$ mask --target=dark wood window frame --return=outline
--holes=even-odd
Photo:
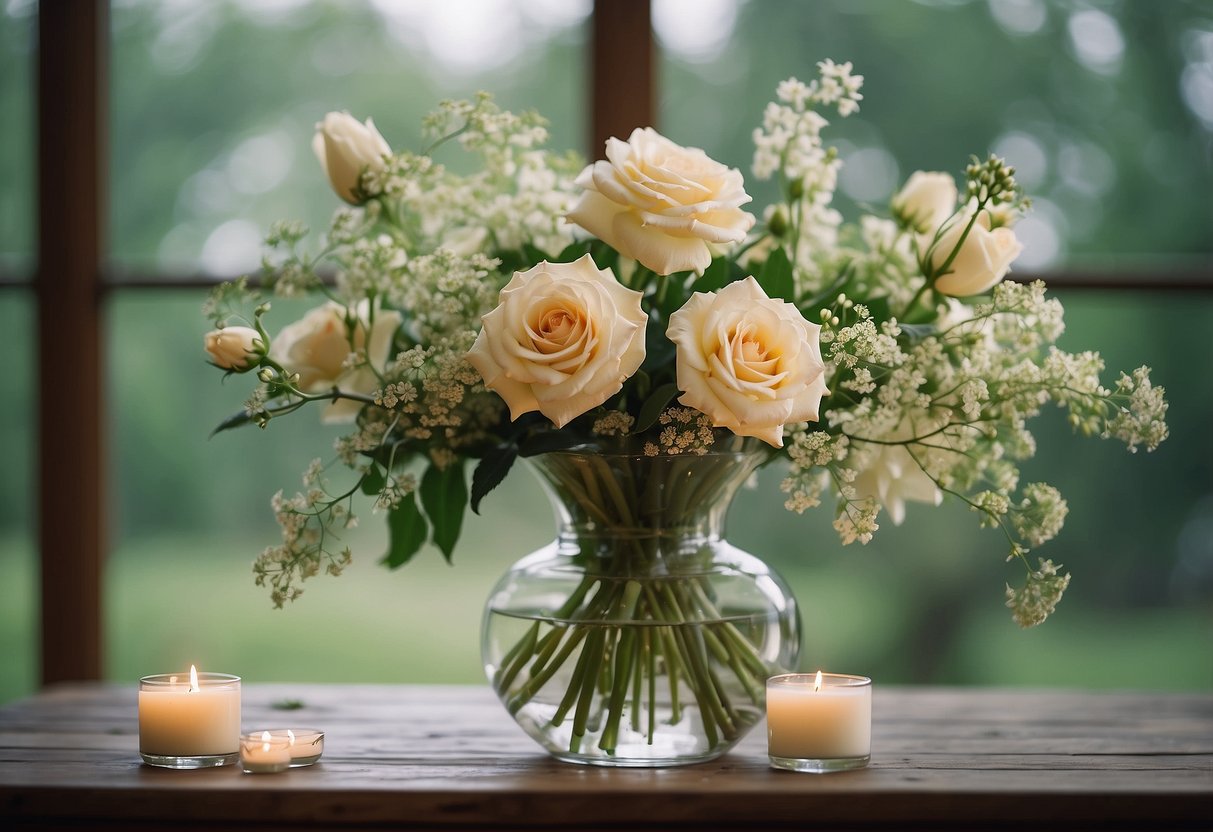
[[[106,547],[106,444],[104,438],[104,315],[109,292],[144,289],[198,289],[221,281],[206,275],[152,275],[110,268],[105,259],[106,135],[108,92],[109,4],[104,0],[60,0],[39,4],[37,27],[37,256],[33,286],[37,309],[37,542],[40,555],[40,677],[42,684],[104,678],[102,581]],[[655,59],[649,0],[595,0],[589,51],[590,159],[598,155],[605,139],[654,122],[656,94]],[[1200,267],[1128,272],[1073,272],[1047,275],[1051,287],[1066,289],[1136,289],[1213,292],[1213,264]],[[17,276],[0,274],[0,288],[15,290],[32,287]],[[73,367],[72,397],[63,399],[60,367]]]

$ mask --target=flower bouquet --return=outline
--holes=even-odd
[[[788,509],[800,513],[830,498],[842,542],[868,542],[885,515],[899,525],[909,504],[960,500],[1006,538],[1008,560],[1022,568],[1022,583],[1006,589],[1006,603],[1021,626],[1039,625],[1053,610],[1071,578],[1051,561],[1027,556],[1061,529],[1067,506],[1055,487],[1019,481],[1018,463],[1036,451],[1028,423],[1049,401],[1063,407],[1076,430],[1152,449],[1166,437],[1165,400],[1144,366],[1104,387],[1100,355],[1059,350],[1064,311],[1040,284],[1004,280],[1021,247],[1013,226],[1028,203],[1003,159],[972,160],[959,187],[949,173],[917,172],[896,193],[887,210],[846,224],[831,203],[841,160],[821,139],[827,110],[844,117],[858,109],[862,77],[826,60],[812,82],[783,81],[754,133],[753,176],[778,179],[780,199],[754,216],[741,173],[645,128],[607,142],[605,159],[586,165],[542,148],[547,134],[539,115],[504,113],[486,96],[444,104],[423,123],[430,144],[421,152],[394,151],[373,126],[333,112],[318,126],[314,148],[343,206],[317,247],[298,223],[278,223],[269,234],[263,287],[281,296],[316,295],[325,303],[274,332],[267,304],[243,281],[218,287],[205,310],[216,324],[205,344],[215,366],[260,380],[244,410],[219,426],[260,425],[314,404],[325,422],[349,424],[334,453],[349,473],[338,477],[318,458],[306,469],[303,491],[272,500],[283,538],[257,558],[253,572],[278,607],[299,597],[302,581],[322,571],[338,575],[353,556],[339,541],[363,496],[388,518],[387,566],[401,567],[429,540],[450,559],[468,506],[475,511],[520,457],[531,458],[557,502],[560,533],[552,548],[518,564],[495,593],[486,625],[486,666],[502,700],[552,752],[583,761],[681,761],[720,754],[761,714],[762,680],[795,661],[796,614],[785,588],[760,562],[723,544],[721,525],[732,491],[758,466],[782,458]],[[453,144],[478,162],[472,173],[458,174],[435,159]],[[682,736],[646,756],[672,730]]]

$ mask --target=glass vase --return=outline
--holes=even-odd
[[[754,440],[738,440],[703,453],[656,454],[566,451],[543,454],[530,459],[552,500],[557,522],[556,541],[516,562],[496,585],[487,603],[481,636],[485,670],[497,694],[519,725],[552,755],[568,762],[609,766],[671,766],[713,760],[738,742],[763,717],[766,678],[794,668],[799,648],[799,613],[786,583],[760,560],[726,542],[724,520],[735,492],[770,455],[770,449]]]

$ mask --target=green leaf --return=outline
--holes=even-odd
[[[768,257],[757,279],[760,285],[769,297],[782,299],[789,302],[794,302],[795,298],[793,274],[791,264],[785,251],[781,248],[776,248]]]
[[[241,411],[225,419],[211,432],[210,436],[212,437],[224,431],[239,427],[252,422],[252,418],[246,411]]]
[[[616,250],[605,243],[595,240],[592,244],[589,252],[598,269],[613,269],[619,258],[619,254]]]
[[[389,538],[389,548],[382,562],[392,569],[397,569],[410,561],[425,541],[428,530],[428,525],[417,504],[414,494],[408,494],[390,513],[388,518]]]
[[[501,483],[513,465],[518,455],[518,447],[510,444],[493,448],[480,460],[473,472],[472,481],[470,507],[474,513],[479,514],[479,506],[482,499]]]
[[[644,432],[656,423],[661,413],[679,392],[677,385],[673,383],[667,383],[657,388],[645,401],[641,407],[632,432],[636,434]]]
[[[464,473],[464,460],[460,459],[443,469],[431,464],[423,476],[420,487],[421,503],[432,525],[432,540],[443,553],[449,563],[460,534],[462,522],[468,499],[468,493]]]
[[[361,482],[360,487],[361,492],[368,496],[374,496],[379,494],[382,490],[386,482],[384,474],[377,465],[372,464],[368,471],[364,476]]]
[[[552,262],[548,254],[537,247],[529,243],[524,243],[522,247],[522,252],[525,259],[533,265],[537,264],[542,261]]]
[[[572,262],[579,259],[590,251],[590,245],[589,241],[582,241],[573,243],[566,247],[557,257],[557,262],[565,263]]]
[[[719,290],[729,283],[729,265],[725,258],[715,258],[701,276],[696,279],[691,287],[691,292],[710,292]]]

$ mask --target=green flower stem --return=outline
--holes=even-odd
[[[643,632],[643,650],[645,658],[648,686],[648,707],[647,744],[653,745],[656,728],[656,683],[657,679],[655,642],[658,636],[652,628],[646,628]],[[676,703],[676,678],[671,670],[668,676],[671,687],[671,696]]]
[[[601,666],[607,633],[605,628],[595,628],[587,638],[587,643],[582,655],[583,662],[579,662],[579,669],[582,680],[574,717],[570,742],[570,753],[579,753],[581,740],[585,735],[590,706],[594,698],[597,674],[593,671]],[[570,685],[570,690],[576,687],[575,683]],[[574,681],[578,677],[575,672]]]
[[[635,646],[637,627],[620,627],[618,648],[615,652],[614,672],[611,687],[606,725],[601,736],[599,747],[609,753],[614,753],[617,741],[619,726],[629,683],[633,675],[633,667],[636,663]],[[637,581],[627,581],[621,605],[621,619],[626,620],[634,619],[642,587]]]
[[[727,713],[717,697],[715,687],[708,672],[708,664],[701,639],[695,639],[694,628],[685,627],[688,622],[679,606],[678,600],[669,584],[665,583],[662,587],[661,598],[666,602],[668,613],[673,621],[680,626],[675,626],[675,639],[679,646],[679,653],[693,683],[691,687],[699,704],[705,729],[715,735],[715,726],[709,724],[713,719],[727,739],[734,735]]]
[[[665,666],[671,701],[671,721],[676,724],[682,720],[682,710],[680,692],[680,675],[685,675],[677,650],[671,627],[661,626],[658,632],[657,645],[661,652]]]
[[[512,649],[513,657],[503,661],[499,669],[500,679],[495,679],[495,684],[502,689],[507,689],[517,675],[530,659],[533,654],[538,637],[539,627],[539,622],[535,622],[527,631],[526,635]]]
[[[569,658],[573,652],[589,632],[590,627],[578,624],[574,624],[568,627],[554,629],[552,633],[559,633],[558,640],[567,632],[569,637],[556,655],[542,670],[532,673],[531,679],[510,699],[508,708],[511,713],[515,713],[531,700]],[[582,617],[587,620],[597,617],[612,603],[616,587],[603,584],[587,607]],[[568,707],[562,707],[553,718],[553,724],[560,724],[572,703],[572,694],[577,685],[571,682],[568,698]],[[578,660],[578,668],[585,657],[584,650]],[[508,689],[503,687],[498,689],[503,693]],[[574,679],[580,678],[575,670]]]
[[[771,675],[769,667],[762,661],[753,645],[737,628],[732,622],[726,621],[709,597],[701,582],[695,581],[690,584],[707,618],[722,622],[719,628],[730,647],[736,652],[753,673],[756,679],[765,683],[766,678]]]

